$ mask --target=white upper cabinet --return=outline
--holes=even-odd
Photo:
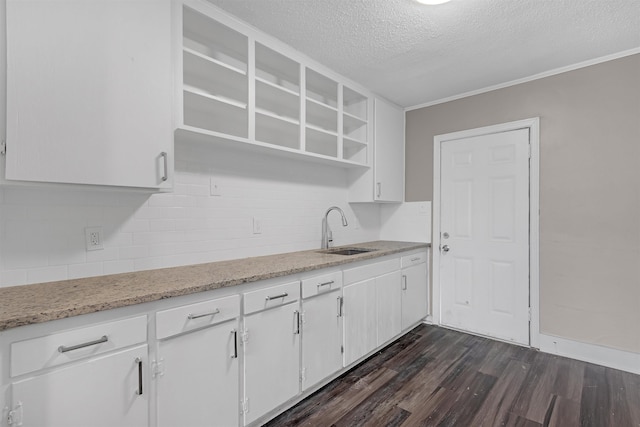
[[[396,106],[377,97],[374,108],[375,114],[375,137],[374,165],[375,185],[374,200],[384,202],[404,202],[404,130],[405,126],[404,111]]]
[[[39,1],[7,0],[7,124],[6,179],[11,180],[153,188],[171,188],[173,156],[172,114],[172,67],[171,4],[169,0],[143,1]],[[194,63],[203,59],[195,55],[189,60]]]
[[[374,120],[373,169],[360,171],[356,170],[350,172],[350,202],[384,202],[399,203],[404,201],[404,169],[405,143],[404,139],[405,117],[404,111],[399,107],[379,98],[374,99]]]
[[[178,126],[177,133],[178,141],[200,141],[211,145],[247,149],[255,152],[275,154],[347,167],[366,168],[372,166],[370,152],[373,104],[371,96],[357,86],[278,41],[236,20],[208,3],[197,0],[183,0],[174,10],[181,27],[177,69]]]

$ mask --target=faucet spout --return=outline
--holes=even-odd
[[[342,225],[347,227],[348,223],[346,217],[342,209],[336,206],[331,206],[326,212],[323,218],[322,225],[322,238],[321,249],[328,249],[330,245],[333,241],[332,237],[332,233],[329,227],[327,219],[329,213],[333,210],[338,211],[341,215]]]

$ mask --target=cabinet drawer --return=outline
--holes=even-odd
[[[340,271],[335,272],[302,280],[302,298],[306,298],[338,289],[342,286],[342,272]]]
[[[379,276],[400,269],[400,258],[395,258],[389,260],[366,265],[350,269],[344,270],[344,275],[343,279],[345,285],[358,282]]]
[[[211,325],[217,324],[240,316],[240,299],[239,295],[232,295],[232,296],[196,303],[161,311],[156,314],[156,335],[158,339],[166,338],[181,333]]]
[[[300,282],[298,281],[266,288],[250,292],[244,293],[244,308],[245,314],[249,314],[258,311],[287,304],[298,300],[300,295]]]
[[[402,268],[408,267],[414,265],[426,262],[427,257],[427,253],[425,252],[418,252],[420,253],[416,253],[409,255],[403,256],[401,260],[401,264]]]
[[[11,344],[11,376],[13,377],[46,368],[55,366],[137,344],[147,342],[147,315],[135,317],[52,334],[50,335],[17,342]]]

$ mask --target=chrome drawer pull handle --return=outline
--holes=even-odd
[[[407,275],[402,275],[402,282],[403,280],[402,290],[407,290]]]
[[[58,352],[63,353],[75,350],[82,348],[91,346],[107,342],[108,340],[108,336],[104,334],[101,338],[96,340],[76,345],[70,346],[64,346],[62,345],[58,347]]]
[[[411,260],[412,262],[420,260],[420,257],[414,257],[416,258],[411,258]]]
[[[273,300],[276,299],[285,298],[289,295],[286,292],[281,294],[273,296],[268,296],[264,299],[267,301]]]
[[[208,313],[198,314],[190,314],[187,316],[189,320],[191,320],[204,317],[211,316],[221,313],[219,309],[215,309],[214,311]]]
[[[333,280],[330,281],[322,283],[320,283],[316,286],[319,288],[325,286],[334,284],[336,282]]]

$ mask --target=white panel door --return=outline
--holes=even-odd
[[[343,287],[344,361],[344,367],[348,366],[375,348],[377,343],[377,328],[376,297],[375,278],[363,281]]]
[[[339,315],[340,293],[339,289],[303,300],[302,357],[303,368],[302,383],[302,389],[305,390],[313,386],[325,378],[333,374],[342,368],[342,319]]]
[[[376,97],[374,106],[375,112],[375,118],[374,122],[375,128],[375,162],[374,171],[375,177],[374,200],[386,202],[402,202],[404,198],[404,111],[400,108]]]
[[[167,339],[159,342],[159,357],[162,375],[156,376],[157,386],[158,418],[158,427],[189,426],[237,426],[239,422],[239,374],[236,335],[237,322],[231,321]]]
[[[443,142],[441,148],[441,249],[440,263],[441,319],[442,324],[477,333],[523,344],[529,344],[529,129],[510,131]]]
[[[401,287],[402,279],[400,271],[395,271],[376,278],[376,289],[377,345],[378,347],[400,334],[402,317],[401,312]]]
[[[427,267],[425,262],[402,270],[403,279],[402,292],[402,331],[414,325],[427,316],[427,301],[428,297],[427,292]]]
[[[246,316],[243,322],[248,339],[244,343],[244,375],[246,407],[244,418],[245,425],[251,423],[271,410],[298,394],[300,387],[300,347],[299,306],[296,302],[286,305],[269,309]]]

